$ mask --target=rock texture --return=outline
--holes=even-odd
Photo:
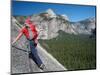
[[[38,67],[35,63],[34,60],[33,60],[29,58],[29,55],[28,50],[29,52],[28,46],[28,42],[25,37],[26,36],[21,37],[21,39],[13,46],[16,46],[14,47],[11,47],[11,72],[12,74],[23,73],[29,73],[40,72],[59,71],[68,70],[62,66],[53,56],[52,58],[52,55],[47,52],[46,51],[46,50],[42,48],[40,44],[38,44],[37,49],[39,55],[44,64],[45,64],[46,68],[47,69],[42,70],[39,68]],[[20,27],[16,24],[18,24],[18,21],[16,19],[12,17],[11,33],[11,42],[13,41],[18,34]],[[27,51],[25,52],[21,50],[17,49],[19,48],[21,49],[23,49]],[[14,48],[16,47],[19,47],[17,48]]]

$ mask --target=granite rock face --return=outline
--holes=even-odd
[[[12,74],[19,73],[28,73],[41,72],[56,71],[68,70],[62,66],[53,56],[52,58],[52,54],[51,56],[47,51],[46,53],[46,50],[42,48],[40,44],[38,44],[37,49],[39,55],[44,64],[45,64],[46,68],[47,69],[42,70],[38,67],[34,61],[35,60],[30,59],[29,57],[29,53],[27,51],[29,51],[28,44],[28,42],[26,38],[25,37],[25,36],[22,37],[18,40],[19,41],[14,44],[15,47],[11,47],[11,72]],[[15,22],[16,22],[16,19],[12,18],[11,33],[11,42],[15,39],[19,32],[20,27],[17,26]],[[27,52],[18,49],[18,48],[22,49],[27,50],[25,51]],[[16,46],[17,48],[15,48]]]

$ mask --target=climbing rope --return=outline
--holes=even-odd
[[[27,49],[22,49],[18,47],[12,45],[12,47],[13,47],[21,51],[30,53],[30,51],[25,50]]]

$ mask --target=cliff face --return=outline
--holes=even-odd
[[[79,34],[92,34],[92,29],[93,31],[96,27],[96,23],[95,18],[90,18],[77,22],[71,23],[71,24],[73,27],[74,31],[78,33]]]
[[[29,70],[28,61],[27,63],[28,59],[28,54],[27,53],[17,49],[13,47],[11,47],[11,69],[12,73],[23,73],[24,72],[25,73],[30,72]],[[15,39],[18,34],[19,30],[18,26],[17,28],[16,25],[14,18],[12,18],[11,32],[11,42]],[[26,41],[25,37],[23,36],[15,45],[15,46],[20,48],[28,50],[27,49],[25,45],[24,45]],[[27,61],[26,62],[26,60],[27,60]],[[23,68],[24,68],[24,69],[23,70]]]
[[[28,42],[25,37],[26,36],[23,36],[18,40],[19,41],[14,44],[15,47],[12,46],[11,49],[11,72],[12,74],[17,73],[29,73],[40,72],[55,71],[59,71],[66,70],[66,68],[65,68],[53,57],[47,52],[46,51],[46,50],[42,48],[40,44],[38,44],[37,49],[38,54],[40,57],[43,63],[45,64],[46,68],[46,69],[42,71],[43,70],[40,70],[38,66],[35,64],[34,60],[30,59],[29,58],[29,53],[28,55],[29,48],[28,50],[29,45],[28,47]],[[11,33],[11,42],[15,39],[19,32],[21,25],[20,26],[18,22],[13,16],[12,18]],[[24,49],[22,50],[21,50],[19,49]],[[24,50],[25,50],[26,51],[22,51]],[[15,48],[16,47],[18,48]]]

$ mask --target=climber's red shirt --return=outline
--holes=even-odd
[[[34,37],[33,39],[35,40],[35,38],[36,40],[38,35],[35,24],[29,20],[31,19],[29,17],[28,20],[27,18],[25,22],[28,26],[29,24],[29,27],[33,33]],[[29,33],[28,29],[24,26],[21,30],[21,32],[25,35],[28,40],[29,37]]]

